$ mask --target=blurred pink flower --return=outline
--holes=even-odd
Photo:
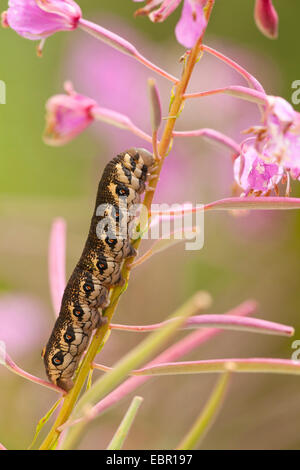
[[[64,85],[68,95],[56,95],[49,99],[46,105],[47,114],[46,115],[46,127],[44,135],[44,141],[50,145],[64,145],[70,141],[83,131],[95,120],[104,122],[122,129],[128,130],[142,139],[152,143],[152,137],[147,134],[137,127],[127,116],[112,110],[98,106],[96,101],[75,92],[70,81]]]
[[[293,109],[292,105],[282,98],[275,96],[267,96],[267,102],[268,104],[265,111],[265,123],[268,130],[272,135],[276,137],[282,133],[285,133],[294,123],[296,119],[299,114]]]
[[[268,96],[268,106],[266,112],[266,126],[269,137],[269,141],[267,145],[273,151],[277,158],[278,162],[282,164],[285,169],[290,172],[291,178],[300,180],[300,113],[296,112],[291,105],[287,101],[280,97],[276,97]]]
[[[14,356],[19,356],[36,347],[41,347],[42,343],[41,339],[47,332],[47,313],[43,304],[34,297],[20,293],[8,293],[0,296],[0,317],[1,323],[0,340],[5,342],[7,351],[12,351]]]
[[[46,38],[54,33],[59,31],[72,30],[76,28],[81,17],[81,10],[77,3],[72,0],[9,0],[9,7],[7,11],[3,13],[2,17],[4,25],[12,28],[20,35],[28,39],[35,40]]]
[[[254,15],[257,26],[262,33],[266,36],[272,39],[277,38],[278,34],[278,16],[276,11],[272,3],[272,0],[256,0]]]
[[[76,93],[69,82],[65,87],[67,94],[63,95],[56,95],[50,98],[46,104],[46,126],[44,139],[47,144],[54,145],[61,145],[67,143],[79,134],[91,124],[94,119],[90,110],[98,104],[93,100],[82,95]]]
[[[267,96],[267,105],[265,106],[262,126],[253,126],[250,130],[256,137],[254,145],[261,158],[267,163],[275,163],[281,167],[281,176],[284,171],[289,173],[293,179],[299,179],[300,175],[300,136],[299,115],[287,101],[280,97]],[[272,161],[269,160],[272,155]]]
[[[268,155],[264,155],[263,159],[254,146],[245,144],[241,154],[234,162],[234,176],[237,183],[243,190],[246,196],[250,191],[262,193],[263,194],[274,188],[279,182],[283,174],[283,169],[276,163],[275,159]],[[268,162],[266,161],[268,157]]]
[[[181,17],[176,27],[175,32],[178,42],[187,48],[192,48],[203,32],[207,23],[204,13],[203,8],[205,5],[207,0],[184,0],[184,2]],[[146,6],[136,11],[136,15],[148,15],[151,21],[156,22],[162,22],[178,7],[182,0],[151,0],[147,2]],[[134,0],[135,2],[144,0]]]

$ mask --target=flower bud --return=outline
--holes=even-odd
[[[257,26],[263,34],[269,38],[273,39],[277,38],[278,34],[278,15],[272,3],[272,0],[256,0],[254,15]]]
[[[50,145],[61,145],[65,144],[74,138],[89,126],[94,120],[91,110],[98,105],[94,100],[76,93],[72,88],[71,84],[69,82],[66,86],[66,90],[68,94],[56,95],[50,98],[46,104],[46,127],[44,137],[44,141]]]

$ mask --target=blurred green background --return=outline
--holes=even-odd
[[[112,155],[107,155],[107,143],[92,132],[87,132],[63,148],[47,147],[42,141],[45,101],[53,94],[61,92],[63,80],[73,76],[65,76],[65,62],[73,37],[80,43],[83,32],[57,34],[47,41],[42,59],[36,57],[34,43],[19,37],[13,31],[1,30],[1,78],[7,85],[7,105],[0,105],[0,162],[0,290],[2,294],[21,292],[38,298],[44,306],[45,325],[37,345],[16,359],[20,366],[37,375],[45,376],[39,353],[46,342],[53,323],[48,283],[47,264],[48,239],[52,221],[57,216],[65,217],[68,227],[67,271],[69,275],[80,254],[87,232],[98,180],[104,165]],[[289,339],[225,332],[194,353],[190,358],[244,357],[290,357],[292,340],[300,338],[299,256],[300,244],[300,213],[296,212],[251,214],[238,218],[229,214],[215,213],[207,215],[205,221],[205,247],[199,252],[185,252],[180,245],[154,258],[134,273],[128,290],[122,299],[116,318],[119,323],[151,323],[163,319],[198,289],[209,291],[215,300],[210,313],[222,313],[248,298],[255,298],[259,303],[258,317],[293,325],[296,329],[295,338]],[[208,449],[300,449],[299,424],[300,420],[299,379],[287,376],[245,375],[233,377],[230,391],[220,415],[200,447]],[[231,44],[252,58],[250,71],[265,85],[268,92],[291,100],[291,83],[300,78],[300,65],[298,53],[300,3],[295,0],[290,0],[288,7],[282,2],[274,1],[280,18],[279,40],[271,41],[260,34],[253,21],[254,0],[217,0],[206,39],[207,44],[218,42],[219,47]],[[217,376],[163,377],[149,382],[137,392],[145,399],[126,445],[127,449],[173,448],[189,428],[203,405]],[[0,442],[10,448],[24,448],[29,444],[38,420],[48,410],[54,399],[53,394],[10,374],[2,368],[0,372],[1,387]],[[176,12],[163,24],[154,25],[146,18],[133,19],[133,13],[137,5],[129,0],[86,0],[80,3],[86,19],[115,17],[137,31],[148,45],[148,51],[164,49],[175,41],[173,32],[180,13]],[[96,422],[87,433],[79,448],[105,448],[129,404],[127,399]],[[114,333],[98,361],[111,365],[141,339],[137,334]],[[215,184],[213,160],[206,162],[207,173],[198,173],[194,189],[209,188],[201,193],[205,202],[230,195],[230,180],[227,192],[219,191]],[[178,59],[184,50],[176,44],[168,60],[177,64],[173,73],[179,73]],[[199,165],[187,151],[183,165],[193,169]],[[10,320],[1,311],[0,332]],[[199,146],[205,155],[209,145],[194,142],[192,148]],[[189,193],[190,182],[182,180],[182,188]],[[292,196],[300,196],[299,188],[295,184]],[[227,108],[223,107],[221,118],[226,122]],[[1,11],[7,8],[7,1],[0,1]],[[122,69],[111,72],[122,79]],[[167,183],[172,186],[172,173]],[[110,27],[107,18],[103,26]]]

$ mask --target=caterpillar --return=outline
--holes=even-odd
[[[130,235],[128,228],[135,217],[131,213],[130,209],[141,201],[141,194],[145,191],[147,178],[154,164],[154,159],[151,153],[144,149],[131,148],[112,159],[106,166],[99,184],[94,212],[92,218],[89,233],[81,256],[70,278],[64,291],[59,314],[48,342],[42,353],[47,376],[51,382],[68,392],[73,386],[73,376],[79,364],[82,355],[86,349],[94,329],[99,328],[104,321],[99,309],[105,309],[109,304],[109,288],[124,283],[121,273],[121,267],[123,260],[137,254],[130,242]]]

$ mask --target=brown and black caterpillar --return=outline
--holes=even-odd
[[[109,289],[113,286],[120,285],[124,282],[121,275],[121,265],[124,259],[135,254],[135,250],[130,243],[130,234],[128,228],[134,217],[130,211],[134,204],[140,203],[140,197],[145,190],[148,173],[154,162],[153,155],[146,150],[132,148],[118,155],[109,162],[105,168],[99,184],[95,207],[87,240],[82,254],[68,282],[64,292],[60,312],[44,352],[44,361],[47,375],[52,382],[68,392],[73,386],[72,378],[78,366],[81,357],[87,346],[94,329],[100,327],[102,318],[99,309],[105,308],[109,303]],[[124,224],[126,230],[123,236]]]

